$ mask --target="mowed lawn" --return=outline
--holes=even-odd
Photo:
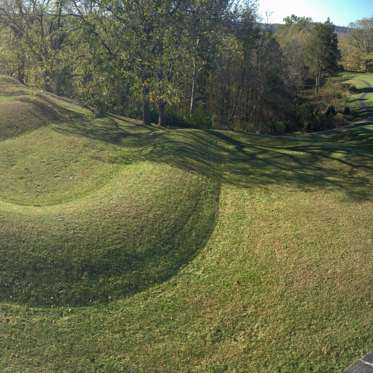
[[[351,96],[351,102],[353,106],[357,108],[361,108],[361,106],[369,108],[373,108],[373,73],[346,73],[342,75],[348,80],[345,82],[353,86],[358,90],[357,93]]]
[[[47,96],[16,91],[15,82],[3,82],[3,103],[23,102],[25,94],[30,103],[26,110],[39,110],[37,118],[50,118],[29,124],[26,118],[19,118],[16,132],[10,131],[13,127],[0,122],[0,246],[2,260],[0,267],[0,372],[191,372],[338,373],[373,348],[373,125],[320,134],[278,138],[217,131],[150,129],[116,116],[95,121],[89,113],[70,102]]]

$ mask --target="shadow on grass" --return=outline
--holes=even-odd
[[[125,194],[105,212],[105,208],[92,212],[83,207],[77,215],[66,215],[63,206],[57,215],[31,214],[0,210],[0,221],[6,222],[0,226],[0,254],[3,259],[0,264],[0,301],[37,306],[84,306],[97,304],[132,295],[149,287],[163,282],[174,276],[180,269],[196,256],[206,244],[215,228],[219,208],[220,184],[217,180],[196,178],[190,181],[190,190],[184,195],[189,196],[175,209],[172,196],[189,184],[179,177],[179,181],[174,188],[166,187],[174,182],[175,170],[170,170],[167,174],[157,175],[157,187],[146,186],[132,191],[140,195],[139,200],[155,189],[155,194],[144,213],[142,204]],[[77,134],[108,143],[113,145],[113,155],[117,154],[116,149],[122,150],[124,141],[131,139],[139,144],[146,143],[146,138],[156,139],[161,132],[154,128],[140,127],[134,123],[121,127],[113,118],[96,120],[91,124],[81,116],[74,126],[62,122],[51,127],[64,133]],[[129,162],[122,157],[114,157],[114,162]],[[144,183],[155,181],[150,171],[150,179],[144,176]],[[142,177],[142,173],[135,173],[136,183]],[[51,116],[56,113],[49,107]],[[121,205],[128,206],[121,211]],[[160,219],[160,211],[165,218]],[[40,111],[46,109],[41,105]],[[108,204],[112,203],[110,196]]]
[[[182,206],[170,214],[173,199],[169,196],[170,201],[159,201],[161,212],[153,210],[148,214],[142,214],[136,210],[136,202],[127,200],[116,202],[105,210],[93,211],[98,215],[89,217],[89,213],[83,209],[78,215],[64,215],[62,210],[58,217],[50,216],[47,222],[43,216],[20,217],[7,212],[7,225],[0,230],[0,253],[3,259],[0,263],[0,302],[9,302],[34,306],[90,306],[133,295],[150,287],[166,281],[176,275],[181,268],[192,260],[207,243],[215,228],[219,211],[220,183],[210,181],[200,186],[197,193]],[[122,216],[116,212],[117,203],[127,203],[134,210],[128,209]],[[167,215],[166,220],[158,216],[162,213]],[[17,235],[10,227],[17,226]],[[0,220],[4,217],[0,209]],[[169,182],[166,176],[163,182]]]
[[[165,130],[103,119],[78,125],[62,125],[55,128],[59,132],[87,137],[113,145],[112,157],[102,161],[126,165],[147,161],[170,165],[176,168],[208,177],[210,191],[198,197],[173,224],[166,224],[165,233],[152,242],[152,235],[162,231],[159,220],[141,223],[143,217],[152,218],[144,212],[131,217],[132,228],[113,224],[127,219],[114,215],[116,219],[100,217],[85,221],[85,210],[80,214],[78,219],[55,220],[40,234],[29,235],[28,226],[43,227],[46,222],[36,224],[34,220],[20,227],[19,234],[14,235],[11,229],[5,229],[0,238],[0,252],[4,259],[0,266],[0,270],[4,275],[0,284],[0,300],[33,305],[64,305],[81,306],[107,302],[113,299],[128,296],[171,278],[205,246],[214,230],[218,215],[221,183],[247,188],[273,188],[285,186],[304,191],[325,190],[343,193],[347,201],[373,201],[372,185],[373,157],[373,131],[366,127],[355,128],[349,131],[305,136],[291,139],[249,135],[227,131],[177,130]],[[140,229],[141,239],[136,247],[131,246],[137,240],[128,238],[136,236],[135,229]],[[88,230],[82,235],[76,231],[77,225]],[[96,253],[92,252],[101,241],[103,246]],[[101,234],[108,234],[106,241]]]
[[[304,190],[311,190],[315,188],[323,188],[343,191],[347,198],[354,200],[371,200],[373,196],[371,188],[373,165],[373,131],[365,127],[361,127],[348,131],[300,137],[296,139],[277,138],[248,135],[226,131],[178,130],[160,130],[143,126],[139,128],[107,123],[103,128],[102,125],[76,126],[66,127],[60,130],[119,145],[124,149],[133,151],[130,161],[127,153],[116,152],[110,162],[121,164],[126,164],[144,160],[169,164],[175,167],[207,176],[229,184],[245,187],[273,187],[277,185],[288,185]]]
[[[373,87],[371,87],[357,88],[353,86],[350,86],[349,91],[354,94],[362,94],[373,93]]]
[[[118,124],[117,116],[113,115],[108,117],[92,120],[94,121],[84,120],[79,120],[75,122],[65,124],[57,129],[60,133],[83,136],[91,139],[101,141],[115,145],[120,145],[125,140],[131,137],[138,139],[141,143],[141,136],[143,135],[147,136],[150,134],[158,134],[163,132],[155,127],[142,125],[135,120],[127,122],[125,126]]]
[[[73,121],[89,123],[84,115],[50,100],[47,96],[18,95],[13,99],[0,100],[0,110],[1,114],[0,123],[0,141],[6,140],[12,138],[34,131],[42,127],[46,127],[52,123],[58,123],[60,124]]]

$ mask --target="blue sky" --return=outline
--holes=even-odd
[[[259,0],[259,13],[265,20],[267,11],[271,12],[270,19],[270,23],[281,23],[284,18],[289,15],[294,14],[298,16],[307,16],[312,18],[316,21],[325,21],[329,16],[335,25],[347,26],[349,23],[361,18],[373,16],[373,0]]]

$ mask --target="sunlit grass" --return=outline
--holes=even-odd
[[[351,100],[354,108],[361,109],[361,105],[369,107],[369,106],[373,107],[373,73],[354,73],[352,74],[346,73],[346,77],[348,77],[347,83],[353,86],[358,90],[361,91],[351,96]]]
[[[294,139],[267,137],[220,131],[150,129],[116,118],[95,121],[85,112],[68,103],[71,117],[77,116],[81,119],[58,121],[0,140],[0,249],[3,260],[0,268],[0,370],[14,372],[287,372],[338,372],[373,348],[372,258],[373,238],[372,222],[373,210],[373,125],[341,131],[301,136]]]

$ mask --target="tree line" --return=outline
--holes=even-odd
[[[32,85],[53,93],[77,99],[95,110],[97,116],[111,112],[141,119],[146,125],[156,121],[159,125],[185,125],[271,132],[281,132],[297,129],[304,119],[304,89],[310,87],[318,96],[322,80],[338,71],[340,58],[337,35],[332,22],[315,23],[309,18],[290,16],[275,33],[258,21],[256,0],[0,0],[0,73],[16,77],[20,82]]]
[[[344,37],[341,41],[342,61],[344,67],[348,70],[362,72],[373,72],[373,17],[359,20],[351,25],[351,32]]]

